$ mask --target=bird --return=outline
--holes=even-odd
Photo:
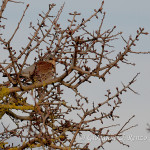
[[[40,60],[36,62],[30,66],[25,69],[22,70],[20,76],[24,78],[30,79],[34,82],[42,82],[48,79],[52,79],[55,75],[56,69],[56,59],[53,57],[51,56],[44,59],[45,60]]]
[[[27,83],[30,81],[33,83],[38,82],[42,82],[48,79],[51,79],[55,77],[56,69],[56,58],[52,55],[48,54],[46,57],[42,58],[28,67],[22,70],[19,76],[21,80],[22,78],[24,82]],[[9,75],[11,76],[15,76],[17,75],[13,73],[11,74]],[[7,77],[8,76],[4,74],[3,77]]]
[[[22,70],[20,76],[24,78],[26,85],[28,82],[29,81],[33,82],[31,83],[44,82],[45,80],[49,80],[55,77],[56,69],[56,59],[53,55],[49,55],[42,60],[40,60],[36,62],[30,66]],[[47,90],[47,86],[42,87],[36,89],[36,90],[38,94],[38,97],[42,97]]]
[[[19,75],[20,81],[25,85],[30,85],[35,83],[42,82],[44,83],[45,80],[50,80],[54,78],[56,73],[56,57],[55,59],[54,55],[47,54],[47,55],[36,62],[35,62],[30,66],[22,70]],[[45,87],[43,83],[43,87],[36,88],[37,94],[36,96],[40,98],[42,98],[47,91],[47,84]],[[10,74],[9,75],[13,77],[14,81],[16,81],[16,84],[14,85],[13,83],[13,86],[16,86],[18,85],[16,76],[18,75],[14,73]],[[9,82],[9,86],[11,86],[10,81],[6,81],[8,82],[7,84],[5,83],[6,86]],[[8,76],[4,74],[3,77],[7,77]],[[13,97],[15,97],[14,94]],[[0,115],[1,117],[1,113]]]

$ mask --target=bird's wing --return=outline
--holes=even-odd
[[[32,74],[33,75],[36,65],[35,63],[25,69],[21,71],[21,76],[29,78]]]

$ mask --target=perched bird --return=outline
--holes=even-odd
[[[56,62],[55,58],[51,56],[49,57],[48,58],[44,60],[40,60],[37,62],[36,62],[29,67],[28,67],[25,69],[21,71],[21,75],[20,76],[25,78],[32,79],[34,83],[35,82],[42,82],[48,79],[52,79],[54,77],[56,70],[56,65],[55,67]]]
[[[44,82],[45,80],[49,80],[55,77],[56,69],[56,58],[52,55],[47,54],[45,57],[41,58],[41,59],[30,66],[22,70],[19,76],[20,79],[22,83],[26,85],[35,83],[40,82]],[[45,92],[47,92],[47,86],[42,85],[44,86],[42,87],[36,88],[37,94],[38,97],[41,98],[43,97]],[[12,73],[14,74],[9,74],[13,79],[16,83],[15,85],[13,83],[13,86],[16,86],[18,85],[16,76],[18,75],[16,74]],[[10,81],[8,81],[3,84],[7,86],[7,87],[11,85]],[[13,93],[12,98],[13,96],[16,100],[17,99],[15,93]],[[7,74],[3,74],[3,77],[7,77],[9,75]],[[6,113],[2,114],[0,112],[0,118]]]
[[[26,82],[30,81],[35,82],[42,82],[48,79],[52,79],[55,75],[56,69],[56,58],[52,55],[47,55],[46,57],[36,62],[30,66],[26,68],[21,71],[20,78],[23,78]],[[16,76],[16,74],[10,74],[10,76]],[[7,77],[7,75],[3,75],[3,77]]]
[[[51,56],[48,56],[42,60],[40,60],[36,62],[30,66],[25,69],[21,71],[21,73],[20,77],[23,77],[25,81],[25,83],[28,83],[28,81],[32,81],[33,83],[42,82],[46,80],[54,78],[56,71],[56,60],[54,56],[50,55]],[[42,97],[47,90],[46,91],[47,87],[48,86],[42,87],[36,89],[39,97]]]

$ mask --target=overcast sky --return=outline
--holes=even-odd
[[[138,124],[138,127],[129,131],[125,135],[125,143],[130,144],[130,148],[123,146],[116,142],[105,145],[106,150],[122,149],[127,150],[134,150],[149,149],[150,145],[150,133],[147,133],[146,129],[146,125],[149,121],[150,124],[150,95],[149,97],[150,89],[150,55],[131,55],[129,57],[131,61],[137,64],[135,67],[122,65],[121,69],[111,71],[112,75],[107,77],[106,85],[103,87],[104,84],[101,82],[93,81],[94,85],[89,85],[87,89],[81,90],[83,94],[87,94],[91,100],[97,101],[101,100],[99,92],[104,95],[106,89],[112,89],[117,86],[121,87],[121,81],[126,83],[132,79],[137,72],[141,73],[136,83],[132,87],[141,94],[139,95],[135,95],[131,92],[126,93],[122,98],[123,102],[122,106],[118,110],[118,114],[119,112],[121,118],[117,121],[123,124],[127,120],[133,115],[135,114],[136,116],[131,123],[131,125]],[[115,24],[117,27],[116,31],[122,31],[125,38],[128,38],[128,36],[136,34],[136,30],[140,27],[144,27],[147,32],[150,32],[150,0],[105,0],[104,9],[106,12],[106,16],[103,29],[112,28]],[[37,21],[38,15],[42,11],[46,12],[49,3],[57,3],[57,11],[64,2],[64,0],[26,0],[25,4],[29,3],[30,6],[22,25],[22,33],[18,33],[16,37],[18,44],[13,45],[17,48],[21,45],[25,45],[27,41],[21,38],[21,35],[27,36],[29,32],[28,27],[30,21]],[[64,10],[60,19],[64,26],[68,16],[68,13],[76,11],[80,12],[86,19],[93,11],[93,9],[100,7],[101,1],[99,0],[66,0]],[[21,4],[9,4],[4,15],[8,18],[9,26],[6,32],[9,34],[5,34],[9,37],[15,28],[25,6]],[[140,41],[135,49],[135,50],[140,51],[150,51],[150,35],[146,36],[142,36]],[[120,41],[119,43],[115,43],[117,52],[123,51],[123,46]],[[134,138],[141,137],[145,138],[147,140],[139,140],[135,139],[132,141],[128,138],[134,136]],[[92,28],[98,25],[93,23]],[[2,59],[3,55],[1,55],[0,59]],[[91,141],[92,143],[97,142],[95,141]]]

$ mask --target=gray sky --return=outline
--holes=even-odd
[[[122,65],[122,68],[118,70],[113,70],[111,76],[107,76],[105,85],[100,81],[93,81],[94,85],[89,85],[87,89],[85,88],[81,90],[83,94],[88,94],[91,101],[102,101],[101,96],[105,94],[107,89],[112,89],[117,86],[121,87],[121,82],[126,83],[131,80],[134,75],[138,72],[141,73],[136,83],[132,87],[141,94],[139,95],[135,95],[130,91],[122,96],[123,103],[118,110],[121,118],[117,120],[123,124],[127,120],[134,114],[137,116],[131,121],[130,125],[138,124],[139,126],[125,133],[125,143],[130,144],[130,148],[123,146],[116,142],[111,143],[105,145],[106,150],[122,149],[127,150],[134,150],[149,149],[150,145],[150,133],[148,134],[146,130],[146,125],[149,121],[150,124],[150,100],[149,96],[150,90],[150,78],[149,80],[150,72],[149,66],[150,64],[150,55],[131,55],[129,57],[131,61],[137,64],[135,67]],[[106,12],[106,16],[104,24],[103,29],[112,28],[115,24],[117,27],[116,31],[122,31],[125,38],[131,35],[135,35],[136,31],[139,27],[144,27],[147,32],[150,32],[150,0],[105,0],[104,9]],[[16,37],[18,44],[14,46],[18,49],[20,45],[26,45],[27,40],[20,38],[20,35],[27,36],[29,32],[28,26],[30,21],[37,21],[38,15],[41,11],[46,12],[49,3],[57,3],[56,12],[64,2],[64,0],[27,0],[26,5],[28,2],[30,6],[22,25],[22,33],[18,33]],[[93,9],[100,7],[100,0],[65,0],[65,7],[60,20],[65,25],[69,12],[77,11],[82,13],[83,17],[87,18],[93,11]],[[8,22],[12,24],[7,28],[8,38],[13,31],[17,24],[17,22],[22,14],[22,11],[25,6],[20,4],[16,5],[11,4],[6,10],[5,14],[8,18]],[[150,35],[146,36],[142,36],[140,41],[135,49],[135,50],[140,51],[150,51]],[[121,42],[116,42],[115,44],[117,53],[118,52],[123,50],[123,46]],[[98,26],[98,25],[95,21],[91,27],[92,28]],[[96,144],[97,140],[92,140],[90,141]],[[4,56],[1,54],[0,59]],[[140,140],[135,138],[140,138]],[[132,140],[130,139],[132,136]]]

